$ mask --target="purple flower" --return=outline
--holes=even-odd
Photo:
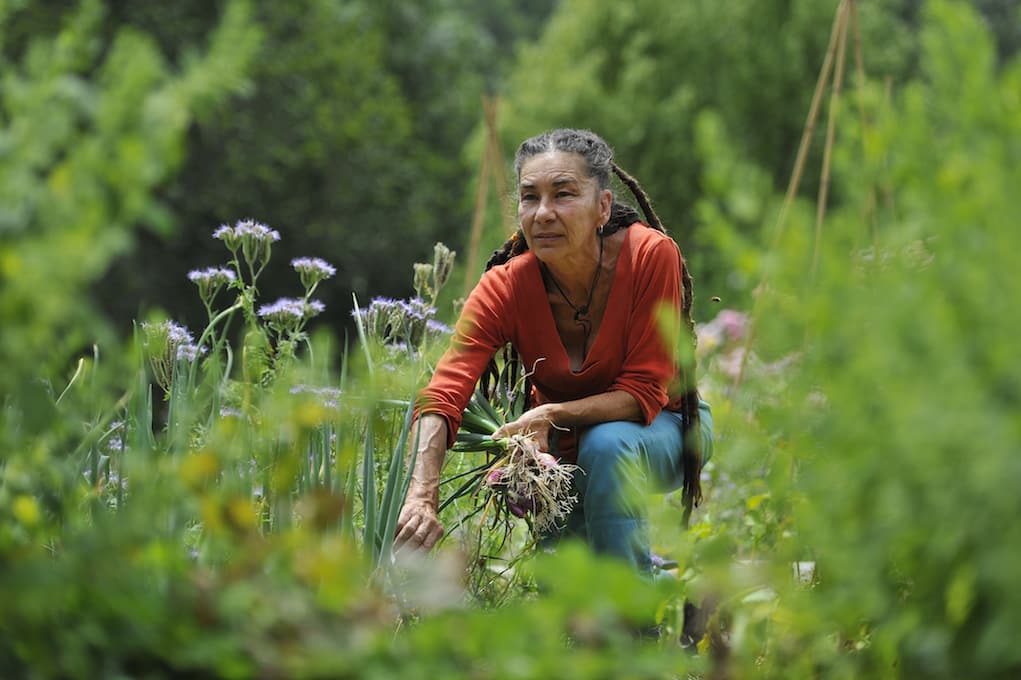
[[[274,303],[260,307],[257,313],[259,317],[266,319],[270,324],[285,328],[295,328],[304,321],[324,311],[325,307],[320,301],[288,298],[280,298]]]
[[[146,345],[158,352],[169,345],[173,349],[182,344],[190,344],[195,341],[188,329],[170,320],[157,323],[142,322],[141,326],[146,339]]]
[[[410,299],[406,304],[407,313],[412,318],[416,320],[424,320],[433,318],[437,311],[435,307],[427,303],[420,298],[416,297]]]
[[[193,362],[200,356],[206,353],[207,349],[204,347],[200,347],[194,344],[189,343],[187,344],[182,344],[177,346],[176,355],[178,361]]]
[[[125,424],[123,420],[115,420],[110,423],[108,431],[104,436],[106,438],[104,445],[108,453],[116,453],[124,451],[123,437],[125,433]]]
[[[368,307],[351,313],[362,327],[366,335],[381,342],[385,342],[393,332],[399,301],[391,298],[377,297],[372,299]]]
[[[292,266],[300,275],[303,286],[308,290],[321,281],[336,275],[336,269],[324,260],[317,258],[303,257],[292,260]]]
[[[142,322],[141,328],[144,335],[143,347],[148,355],[155,379],[165,390],[169,390],[177,358],[187,359],[189,351],[185,349],[182,357],[181,348],[188,347],[194,347],[194,339],[188,329],[171,321],[165,321],[158,323]]]
[[[338,388],[328,387],[318,387],[301,384],[297,384],[288,391],[292,394],[310,394],[317,398],[323,406],[332,409],[339,409],[339,401],[343,391]]]
[[[171,321],[167,321],[166,325],[168,341],[174,345],[187,344],[192,344],[194,340],[192,335],[188,329]]]
[[[429,319],[426,324],[426,329],[430,336],[435,337],[441,337],[446,336],[452,333],[453,329],[447,325],[434,319]]]
[[[285,325],[292,322],[296,323],[304,320],[304,304],[302,300],[287,298],[281,298],[271,304],[261,306],[257,312],[258,316],[266,319],[271,322],[275,322]]]
[[[200,295],[204,303],[209,304],[212,299],[223,286],[228,286],[236,280],[236,275],[234,271],[228,268],[222,267],[212,267],[202,270],[194,270],[188,273],[188,278],[198,286]]]
[[[240,247],[244,256],[251,266],[265,265],[269,258],[271,244],[281,239],[279,232],[253,220],[239,220],[234,227],[222,225],[214,231],[213,237],[224,242],[228,249],[235,254]]]
[[[271,229],[265,225],[249,219],[238,221],[234,227],[234,231],[237,236],[243,239],[248,238],[258,242],[269,243],[279,241],[281,237],[278,231]]]
[[[236,235],[234,229],[228,225],[225,224],[218,227],[213,233],[213,239],[222,240],[226,242],[231,239],[235,238]]]
[[[236,275],[233,270],[223,267],[211,267],[203,270],[194,270],[188,273],[189,280],[198,284],[206,283],[210,285],[223,285],[231,283],[236,279]]]
[[[432,325],[437,308],[417,297],[406,300],[378,297],[372,300],[367,309],[363,309],[352,315],[359,321],[367,336],[371,337],[385,344],[406,343],[411,354],[421,346],[427,333],[448,333],[452,331],[442,324]]]
[[[747,331],[748,321],[748,316],[744,313],[729,309],[724,309],[718,314],[718,318],[722,326],[727,338],[731,342],[735,342],[743,339]]]

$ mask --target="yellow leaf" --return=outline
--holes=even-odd
[[[34,497],[23,495],[19,495],[14,501],[12,510],[15,517],[18,521],[27,526],[34,526],[40,522],[41,514],[38,505]]]
[[[308,429],[314,428],[318,426],[330,416],[329,412],[323,405],[313,402],[307,402],[300,406],[295,413],[297,424],[301,427]]]
[[[67,199],[69,196],[72,182],[70,169],[68,163],[64,162],[57,166],[50,174],[48,181],[50,191],[56,196],[61,199]]]
[[[241,497],[236,497],[226,502],[225,510],[227,518],[230,525],[234,530],[243,533],[253,529],[256,525],[256,513],[252,504],[248,499]]]
[[[8,251],[0,253],[0,272],[5,278],[16,279],[22,270],[22,261],[14,251]]]
[[[220,507],[218,502],[212,498],[207,497],[200,500],[200,511],[206,531],[213,533],[223,530],[223,522],[220,513]]]
[[[746,506],[749,511],[753,511],[765,500],[769,497],[768,493],[764,494],[759,494],[748,498],[746,502]]]
[[[975,588],[975,568],[970,564],[966,564],[957,570],[946,591],[946,611],[948,619],[955,625],[959,625],[964,622],[971,610],[974,602]]]
[[[187,456],[180,465],[180,475],[183,481],[192,487],[199,487],[202,483],[212,480],[219,471],[219,463],[215,455],[209,451],[203,450]]]

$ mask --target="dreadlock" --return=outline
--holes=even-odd
[[[684,525],[688,523],[693,508],[702,502],[702,492],[700,480],[703,461],[702,442],[700,431],[699,395],[696,384],[695,350],[697,343],[697,336],[691,310],[694,302],[693,281],[683,255],[681,261],[682,295],[681,314],[692,345],[690,359],[683,352],[679,362],[682,394],[682,411],[684,422],[684,443],[682,455],[682,462],[684,473],[682,496],[684,508]],[[647,195],[636,179],[612,162],[612,170],[629,189],[641,207],[650,227],[666,233],[662,223],[652,207]]]
[[[614,163],[612,148],[600,137],[589,130],[555,129],[526,140],[518,148],[514,161],[515,174],[519,176],[523,163],[533,156],[549,152],[576,153],[584,159],[590,176],[596,179],[601,190],[611,188],[611,172],[626,186],[637,202],[648,226],[663,233],[667,233],[644,190],[636,179]],[[684,507],[684,525],[688,523],[692,510],[703,500],[700,479],[703,461],[702,440],[700,434],[699,395],[696,384],[695,347],[697,340],[692,312],[694,298],[692,278],[682,255],[681,263],[682,295],[680,314],[692,344],[691,354],[683,353],[679,363],[680,372],[681,404],[684,426],[682,503]],[[614,192],[609,221],[603,229],[603,235],[607,236],[640,221],[638,211],[619,200]],[[528,248],[522,230],[518,229],[487,261],[485,271],[505,263],[511,258],[526,252]],[[488,392],[491,378],[500,379],[494,359],[482,377],[482,390]],[[503,358],[516,364],[517,355],[511,349]],[[530,385],[526,385],[526,394],[530,393]]]

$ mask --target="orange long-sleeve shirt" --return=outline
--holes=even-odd
[[[549,305],[538,260],[530,251],[486,272],[470,294],[455,329],[451,344],[440,360],[429,384],[417,395],[417,412],[443,415],[448,426],[448,447],[452,445],[461,421],[461,416],[485,367],[496,351],[509,342],[514,346],[526,370],[535,369],[531,378],[537,403],[562,402],[615,390],[625,390],[637,400],[647,425],[665,408],[680,410],[680,395],[668,395],[669,388],[676,383],[677,369],[673,355],[659,331],[657,312],[662,305],[678,311],[681,297],[681,253],[676,243],[669,236],[638,223],[627,229],[601,325],[580,370],[572,371]]]

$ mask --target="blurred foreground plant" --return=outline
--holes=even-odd
[[[832,155],[841,204],[829,207],[822,232],[814,231],[812,206],[794,204],[776,250],[763,259],[765,277],[753,317],[755,353],[766,367],[791,356],[780,372],[756,376],[749,362],[745,381],[713,379],[727,454],[715,463],[717,478],[689,557],[702,570],[701,586],[725,600],[715,627],[730,649],[725,671],[739,677],[1009,678],[1021,672],[1015,632],[1021,628],[1018,502],[1020,431],[1017,424],[1021,377],[1013,351],[1021,289],[1012,259],[1021,247],[1015,216],[1020,213],[1021,61],[997,69],[991,38],[974,12],[960,2],[927,2],[920,60],[925,76],[888,96],[868,83],[857,95],[865,118],[844,116]],[[792,572],[808,561],[815,567],[807,583]]]

